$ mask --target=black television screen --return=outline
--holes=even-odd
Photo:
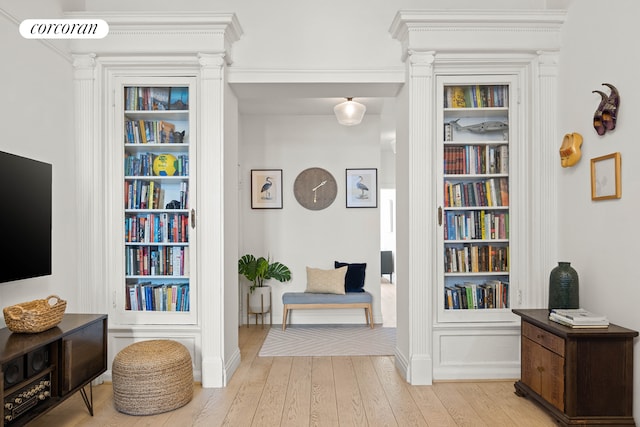
[[[0,247],[0,282],[5,282],[34,277],[50,275],[52,270],[51,236],[52,220],[52,165],[31,159],[0,151],[0,198],[2,205],[0,209],[0,221],[2,232],[2,243]]]

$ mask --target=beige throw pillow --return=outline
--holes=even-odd
[[[325,270],[316,268],[306,267],[307,275],[307,287],[305,292],[312,293],[322,293],[345,294],[345,277],[348,266],[335,269]]]

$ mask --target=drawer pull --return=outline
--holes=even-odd
[[[540,373],[544,372],[544,367],[540,366],[537,367],[538,372],[540,372]]]
[[[536,337],[536,338],[541,339],[545,336],[541,334],[538,334]]]

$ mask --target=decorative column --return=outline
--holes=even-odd
[[[224,241],[223,214],[224,188],[223,184],[224,168],[223,108],[224,104],[224,54],[207,54],[199,53],[198,60],[200,65],[199,120],[197,168],[197,201],[196,226],[201,237],[198,242],[198,276],[200,292],[200,311],[202,318],[202,387],[225,387],[224,344]]]
[[[79,310],[85,312],[97,312],[105,308],[97,306],[101,299],[95,296],[104,294],[104,288],[101,261],[103,257],[100,243],[104,240],[101,232],[102,226],[101,216],[104,209],[97,195],[104,194],[101,185],[101,141],[95,137],[95,124],[100,122],[96,117],[95,104],[95,88],[96,54],[73,54],[75,110],[74,114],[75,132],[76,200],[75,219],[78,225],[77,249],[76,258],[79,299]]]
[[[411,346],[407,378],[412,385],[431,385],[433,366],[431,338],[432,321],[434,305],[432,299],[433,292],[432,285],[437,282],[436,269],[425,269],[425,264],[434,265],[434,251],[433,242],[435,241],[434,226],[436,218],[436,208],[432,202],[435,198],[436,168],[430,167],[434,162],[436,148],[433,140],[434,118],[433,67],[436,53],[432,51],[422,52],[409,50],[407,60],[409,75],[409,127],[408,131],[409,177],[409,251],[412,260],[423,260],[424,262],[409,262],[408,278],[409,288],[409,335]]]
[[[538,202],[531,205],[530,238],[532,258],[529,265],[543,267],[528,271],[528,276],[532,283],[547,283],[550,271],[557,265],[558,243],[557,237],[558,233],[558,172],[560,168],[559,148],[563,139],[558,134],[558,109],[557,104],[559,55],[557,51],[538,51],[538,77],[534,82],[538,89],[533,95],[539,99],[534,115],[533,141],[538,141],[529,147],[528,158],[532,159],[528,170],[540,172],[535,174],[529,174],[531,194],[535,195]],[[546,307],[548,299],[548,286],[528,287],[528,307]]]

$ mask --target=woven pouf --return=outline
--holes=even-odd
[[[112,379],[115,408],[120,412],[132,415],[150,415],[174,410],[187,404],[193,398],[193,376],[191,356],[186,347],[178,342],[169,340],[149,340],[135,343],[128,346],[119,352],[113,360],[112,371]]]

